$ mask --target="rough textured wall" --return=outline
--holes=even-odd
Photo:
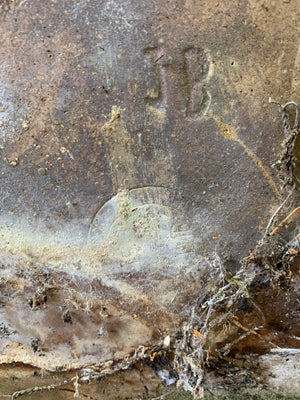
[[[169,334],[173,335],[190,315],[191,307],[205,299],[210,283],[218,277],[219,271],[208,258],[219,256],[223,265],[233,273],[239,268],[239,262],[260,239],[271,216],[282,200],[281,184],[277,172],[270,166],[278,159],[282,137],[282,125],[277,107],[268,103],[269,96],[283,103],[291,99],[299,102],[300,49],[299,44],[299,1],[162,1],[78,0],[74,1],[2,0],[0,4],[0,158],[1,258],[0,283],[1,363],[22,362],[50,370],[75,368],[120,357],[141,345],[150,345],[160,342]]]

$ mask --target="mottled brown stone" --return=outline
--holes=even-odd
[[[180,330],[183,321],[189,319],[191,307],[203,301],[218,273],[209,261],[212,254],[220,256],[222,263],[232,274],[238,270],[240,261],[263,235],[270,218],[287,193],[280,190],[282,183],[272,165],[279,157],[282,134],[282,123],[276,105],[267,103],[270,96],[282,103],[291,100],[299,103],[299,1],[195,1],[191,0],[161,1],[80,0],[72,1],[0,0],[0,256],[0,322],[2,327],[0,339],[0,364],[19,362],[52,371],[59,367],[66,371],[125,356],[141,345],[152,346]],[[294,282],[288,300],[280,290],[270,309],[267,296],[275,296],[274,288],[252,293],[267,315],[262,336],[280,346],[296,348],[299,342],[298,325],[288,316],[290,308],[297,309],[298,271],[296,266],[293,271]],[[258,343],[252,336],[232,349],[237,354],[251,352],[264,353],[270,349],[264,342]],[[250,329],[257,314],[243,311],[244,303],[236,315],[240,324]],[[298,229],[298,216],[282,235],[287,241]],[[293,209],[298,197],[296,192],[282,211],[281,220]],[[229,339],[217,331],[212,333],[212,348]],[[233,340],[242,328],[232,325]]]

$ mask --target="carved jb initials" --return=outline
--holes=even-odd
[[[205,87],[205,83],[207,82],[209,69],[209,63],[205,53],[199,49],[191,48],[184,51],[187,78],[188,94],[186,112],[186,116],[192,119],[196,119],[203,116],[209,104],[210,99]]]
[[[185,118],[193,120],[200,119],[205,113],[210,101],[210,97],[206,89],[206,84],[208,80],[209,70],[209,62],[204,51],[197,48],[186,48],[180,55],[177,68],[172,69],[172,61],[168,62],[163,48],[152,47],[145,50],[146,57],[148,58],[152,72],[147,76],[148,84],[147,94],[145,100],[153,106],[160,108],[165,108],[173,105],[167,103],[172,102],[172,90],[171,85],[176,86],[176,90],[181,90],[181,97],[185,104]],[[171,74],[174,79],[169,79]],[[174,70],[175,72],[175,81],[174,78]]]

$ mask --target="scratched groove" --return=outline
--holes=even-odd
[[[222,122],[219,117],[214,115],[211,110],[210,115],[214,120],[220,128],[221,133],[225,139],[234,141],[240,144],[261,172],[267,181],[269,185],[272,189],[278,199],[281,199],[281,195],[277,187],[270,174],[266,169],[258,158],[253,152],[252,150],[248,148],[244,142],[236,135],[230,126]]]

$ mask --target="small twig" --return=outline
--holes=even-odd
[[[271,99],[268,101],[275,103],[280,107],[282,121],[284,127],[283,132],[284,138],[283,147],[283,151],[281,155],[281,159],[276,163],[272,166],[277,166],[280,171],[284,165],[286,172],[286,176],[283,184],[282,189],[289,185],[294,185],[294,179],[295,175],[294,173],[296,166],[295,162],[296,158],[293,153],[295,143],[297,136],[299,132],[298,130],[299,108],[297,104],[293,101],[289,102],[282,106],[277,102]],[[290,105],[294,106],[296,111],[293,128],[291,126],[288,115],[286,110]]]
[[[282,107],[282,120],[283,118],[283,121],[286,116],[286,109],[289,105],[293,105],[295,107],[296,111],[296,113],[294,123],[293,129],[297,129],[298,126],[299,110],[298,104],[292,101],[291,101],[287,103]],[[290,129],[290,125],[288,123],[288,125]]]
[[[105,362],[101,364],[95,365],[90,365],[90,370],[86,373],[81,374],[83,375],[77,375],[68,380],[66,380],[57,384],[53,384],[46,386],[35,387],[22,390],[14,392],[11,396],[11,399],[14,400],[19,397],[31,394],[36,392],[48,390],[54,390],[73,383],[75,388],[75,394],[77,394],[76,389],[77,385],[85,378],[89,377],[91,379],[97,379],[104,376],[109,375],[122,370],[127,369],[139,361],[145,360],[153,356],[160,351],[164,350],[164,343],[154,345],[145,347],[146,346],[141,346],[137,348],[131,353],[125,356],[121,359],[110,361]]]
[[[76,378],[73,383],[74,385],[75,390],[74,395],[74,397],[80,397],[79,390],[79,378],[77,374],[76,377]]]
[[[14,392],[11,396],[11,399],[13,400],[18,398],[19,397],[32,394],[41,391],[49,390],[54,390],[56,387],[56,385],[47,385],[49,386],[45,386],[35,387],[27,389]]]
[[[223,347],[222,352],[223,356],[225,356],[230,352],[232,347],[244,339],[252,333],[249,331],[248,331],[241,335],[237,338],[229,343],[228,343]]]
[[[231,321],[233,324],[240,328],[244,331],[248,333],[249,333],[260,336],[257,332],[252,329],[249,329],[245,327],[238,321],[237,321],[233,318],[232,317]]]
[[[289,193],[288,194],[285,199],[281,204],[276,210],[270,219],[265,232],[264,237],[268,236],[269,235],[269,231],[274,220],[277,215],[282,208],[288,200],[292,194],[294,190],[295,186],[295,184],[293,184],[293,186]]]
[[[300,207],[295,208],[286,218],[285,217],[277,227],[273,229],[271,233],[268,235],[272,236],[277,232],[282,225],[286,222],[299,210],[300,210]]]
[[[289,105],[293,105],[295,107],[296,111],[295,119],[293,129],[297,129],[299,116],[299,109],[298,104],[292,101],[288,102],[283,106],[278,102],[274,100],[270,97],[269,99],[269,103],[273,103],[279,106],[281,112],[284,125],[285,128],[289,129],[291,128],[286,116],[286,109]]]
[[[245,332],[251,334],[253,334],[260,338],[263,342],[266,342],[270,344],[276,348],[279,349],[281,349],[281,347],[268,340],[264,339],[261,335],[254,330],[255,329],[259,329],[259,327],[255,327],[254,329],[249,329],[244,326],[238,321],[237,322],[234,318],[232,319],[231,320],[233,324],[234,324]]]

